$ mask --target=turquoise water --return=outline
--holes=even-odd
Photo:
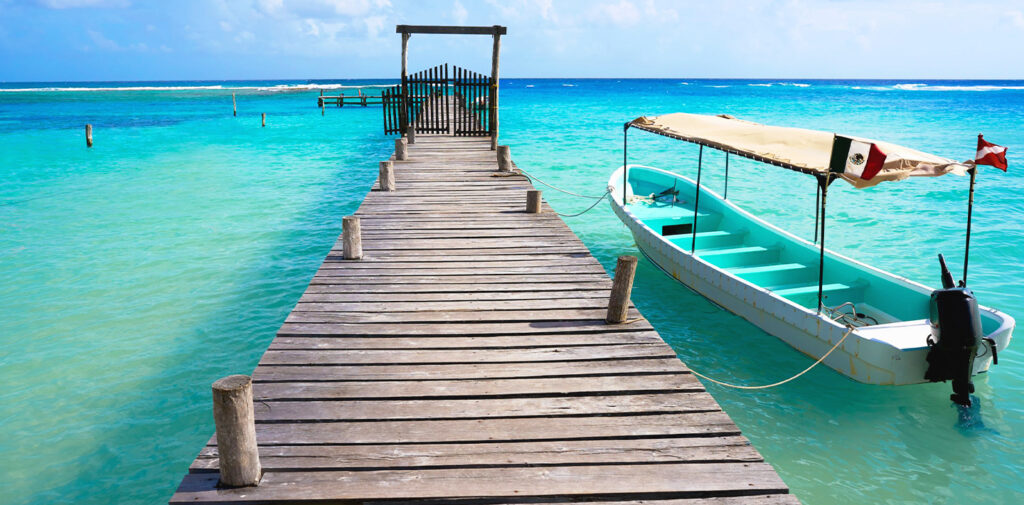
[[[339,233],[341,216],[354,211],[376,174],[376,162],[390,152],[378,108],[315,109],[315,93],[273,83],[160,83],[182,87],[202,85],[213,89],[151,90],[152,84],[133,84],[129,90],[0,92],[0,157],[5,177],[0,189],[0,391],[0,474],[5,482],[2,503],[159,503],[167,499],[210,432],[209,383],[225,374],[250,371]],[[984,167],[979,178],[969,281],[983,303],[1024,318],[1022,194],[1024,82],[910,82],[639,80],[503,80],[502,137],[520,166],[551,183],[589,194],[602,194],[610,172],[621,163],[622,123],[639,115],[679,111],[729,114],[764,122],[839,131],[902,143],[958,159],[972,157],[976,133],[1010,148],[1010,173]],[[1019,345],[1000,355],[1001,365],[977,381],[979,406],[964,414],[948,404],[948,384],[884,387],[859,385],[823,367],[781,388],[743,393],[709,384],[709,389],[805,504],[1016,502],[1024,491],[1024,369]],[[829,247],[928,285],[937,285],[936,252],[944,252],[952,265],[961,262],[967,179],[949,176],[858,191],[838,183],[829,194]],[[760,385],[787,377],[809,365],[807,357],[695,295],[642,259],[633,299],[691,368],[726,381]],[[789,230],[810,237],[814,218],[813,179],[733,158],[730,168],[729,199]],[[604,204],[569,223],[608,269],[618,254],[636,254],[631,236]],[[630,133],[630,160],[695,175],[697,147],[636,131]],[[703,181],[720,190],[723,183],[721,153],[705,152]],[[544,195],[560,213],[582,211],[589,202],[547,190]],[[95,125],[95,148],[84,148],[84,123]],[[238,88],[239,118],[231,117],[231,86]],[[259,128],[260,112],[268,113],[268,126]],[[53,82],[49,88],[83,87]]]

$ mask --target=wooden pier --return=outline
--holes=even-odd
[[[351,95],[347,96],[343,93],[338,95],[319,95],[318,100],[317,107],[325,107],[329,105],[340,107],[347,105],[356,106],[383,105],[383,100],[381,95],[367,95],[360,93],[356,95]]]
[[[407,161],[394,161],[396,192],[371,191],[358,209],[364,257],[344,261],[340,238],[253,372],[257,440],[264,473],[258,487],[219,489],[217,440],[202,449],[170,503],[289,503],[312,502],[529,503],[662,501],[667,504],[796,504],[796,498],[641,314],[631,307],[625,324],[605,323],[611,280],[584,245],[545,203],[539,215],[524,212],[529,181],[520,175],[496,177],[497,162],[489,137],[418,136]]]

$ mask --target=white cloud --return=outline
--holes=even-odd
[[[456,0],[454,3],[452,13],[452,17],[455,23],[460,25],[465,24],[468,18],[468,12],[459,0]]]
[[[609,21],[614,24],[625,26],[629,26],[637,24],[641,19],[641,12],[630,0],[621,0],[617,3],[611,3],[601,4],[594,8],[594,14],[596,18]]]
[[[108,38],[100,32],[93,30],[86,30],[95,47],[102,50],[113,51],[120,51],[123,49],[116,42]]]
[[[233,31],[233,27],[229,22],[225,21],[221,21],[220,20],[219,25],[222,30],[226,32],[230,32]]]
[[[1024,29],[1024,14],[1020,11],[1010,11],[1006,13],[1010,20],[1011,24],[1017,28]]]
[[[384,26],[387,18],[383,16],[372,16],[364,19],[363,22],[370,38],[377,38],[380,33],[384,30]]]

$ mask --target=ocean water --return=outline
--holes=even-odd
[[[212,429],[208,385],[221,375],[250,372],[340,232],[341,217],[355,209],[376,175],[376,162],[391,153],[378,107],[315,108],[319,82],[42,83],[0,85],[0,384],[0,479],[0,503],[161,503],[167,499]],[[638,116],[672,112],[725,113],[760,122],[828,130],[888,140],[957,159],[972,158],[977,134],[1011,148],[1009,173],[982,166],[978,180],[969,283],[984,304],[1024,318],[1024,155],[1024,82],[749,80],[511,80],[502,80],[502,143],[511,145],[516,164],[547,182],[579,193],[600,195],[622,158],[622,123]],[[920,503],[1018,503],[1024,495],[1024,350],[1019,343],[1004,353],[990,374],[976,378],[977,406],[963,413],[949,404],[947,384],[888,387],[859,385],[822,366],[785,386],[753,392],[707,387],[805,504]],[[950,176],[856,190],[840,182],[829,192],[829,248],[929,285],[938,285],[936,253],[944,253],[952,266],[961,263],[968,179]],[[809,358],[688,290],[642,259],[632,299],[691,368],[722,380],[751,385],[775,382],[809,366]],[[798,234],[813,235],[814,179],[733,157],[730,164],[729,199]],[[632,238],[604,203],[583,216],[565,219],[609,270],[619,254],[637,254]],[[630,161],[696,174],[697,147],[635,130],[630,132]],[[724,155],[707,151],[702,181],[722,190]],[[581,212],[591,202],[546,189],[544,196],[561,213]],[[84,148],[84,123],[94,124],[95,148]],[[231,91],[238,93],[239,117],[231,116]],[[331,81],[330,88],[380,82]],[[258,126],[262,112],[269,114],[267,128]]]

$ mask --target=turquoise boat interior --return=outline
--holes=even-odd
[[[628,171],[629,194],[625,208],[645,225],[687,254],[691,252],[700,259],[738,278],[810,310],[818,310],[819,246],[775,227],[723,199],[717,194],[702,187],[696,220],[694,210],[696,184],[688,178],[650,167],[631,166]],[[926,288],[825,250],[822,306],[833,319],[856,326],[868,326],[929,318],[930,289]],[[982,314],[983,331],[988,333],[997,329],[1002,321]]]

